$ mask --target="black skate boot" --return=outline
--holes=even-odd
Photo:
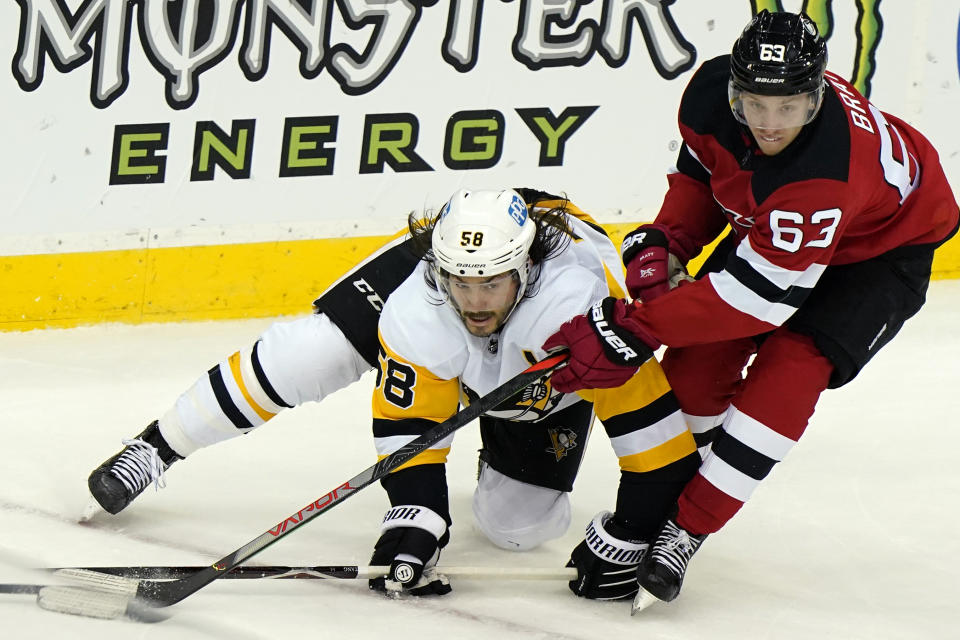
[[[678,596],[689,561],[708,535],[693,535],[681,527],[671,518],[666,521],[638,568],[638,579],[640,588],[633,605],[632,614],[645,608],[657,600],[667,602],[672,601]]]
[[[117,514],[133,501],[152,481],[158,489],[164,486],[163,474],[170,465],[181,458],[170,447],[164,439],[158,428],[158,422],[154,421],[136,438],[122,441],[124,449],[106,461],[93,471],[88,479],[88,486],[92,495],[102,508],[111,514]]]

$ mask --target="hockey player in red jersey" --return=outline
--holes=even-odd
[[[625,238],[622,251],[632,303],[622,300],[608,306],[609,313],[574,318],[547,342],[547,347],[570,346],[572,364],[552,378],[554,386],[563,391],[617,382],[610,372],[620,369],[625,380],[633,373],[601,341],[602,331],[640,339],[653,349],[667,345],[663,365],[705,459],[680,496],[675,513],[665,523],[637,571],[640,584],[635,610],[657,599],[668,601],[677,597],[689,560],[707,535],[723,527],[803,434],[822,391],[848,383],[924,303],[935,248],[956,233],[959,209],[931,143],[905,121],[879,110],[847,82],[826,70],[826,47],[813,22],[805,14],[761,12],[749,23],[729,54],[705,62],[691,79],[679,106],[679,122],[683,143],[662,207],[654,223],[642,226]],[[727,226],[732,229],[692,283],[682,267]]]

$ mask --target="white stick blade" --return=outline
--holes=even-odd
[[[37,602],[40,607],[47,610],[88,617],[107,619],[115,619],[125,615],[129,599],[124,596],[118,594],[66,586],[49,586],[41,589],[37,597]]]
[[[112,575],[80,568],[63,568],[54,572],[55,576],[59,577],[73,585],[89,588],[98,591],[113,593],[127,597],[135,597],[139,582],[135,579]]]

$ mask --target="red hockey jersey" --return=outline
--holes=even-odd
[[[788,147],[774,157],[761,154],[748,130],[733,118],[728,102],[729,55],[706,61],[692,78],[681,100],[679,119],[683,142],[676,168],[668,177],[670,185],[656,222],[670,228],[672,251],[685,261],[693,257],[729,224],[736,234],[737,244],[723,270],[678,288],[650,302],[634,305],[630,315],[667,346],[686,346],[760,334],[781,325],[799,308],[828,265],[848,264],[869,259],[901,246],[943,242],[958,225],[958,206],[940,164],[938,154],[926,138],[900,119],[880,111],[847,82],[829,72],[821,113]]]

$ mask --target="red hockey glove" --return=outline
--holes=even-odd
[[[627,316],[627,308],[625,300],[609,297],[595,303],[585,315],[575,317],[563,324],[557,332],[548,339],[542,348],[548,352],[563,347],[569,348],[570,356],[567,366],[556,371],[551,378],[552,387],[561,392],[566,393],[586,388],[609,388],[622,386],[633,376],[641,365],[652,356],[654,349],[659,347],[659,343],[642,328],[640,324]]]
[[[663,226],[651,224],[641,226],[626,236],[622,244],[621,251],[623,262],[626,267],[626,282],[629,295],[635,299],[648,302],[668,292],[682,282],[693,280],[688,274],[678,258],[669,251],[669,240]]]

